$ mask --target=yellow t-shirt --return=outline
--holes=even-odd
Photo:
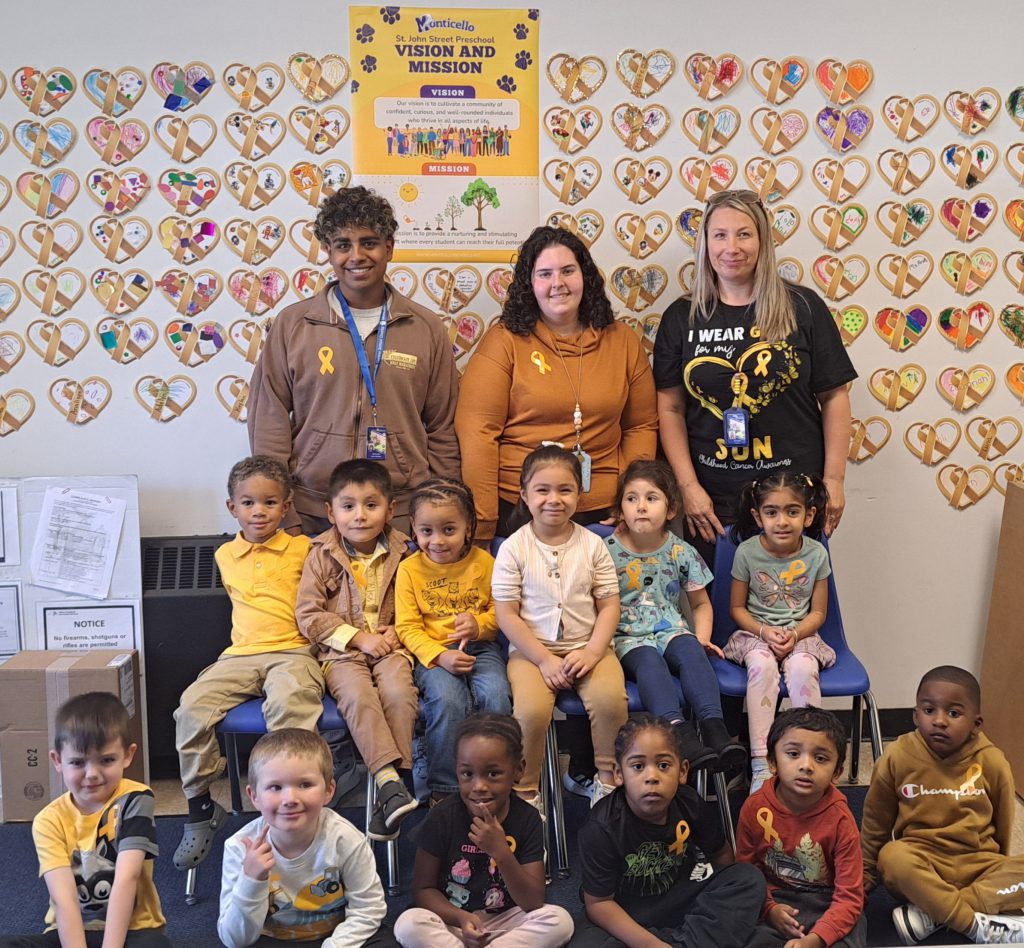
[[[353,637],[361,630],[375,635],[378,631],[379,616],[382,600],[386,591],[384,580],[388,546],[384,540],[378,539],[375,549],[369,554],[359,553],[346,544],[346,550],[350,556],[350,571],[357,589],[364,621],[364,629],[359,629],[347,623],[342,623],[324,643],[339,651],[344,651]]]
[[[157,928],[166,925],[153,879],[154,858],[158,855],[153,793],[146,785],[122,778],[106,806],[92,814],[83,814],[76,806],[69,791],[47,805],[33,820],[32,831],[40,867],[40,876],[59,868],[71,868],[75,878],[85,930],[103,931],[105,925],[107,905],[113,883],[117,856],[120,851],[143,850],[146,857],[137,885],[135,904],[129,924],[129,930]],[[52,901],[45,920],[47,932],[56,928],[56,911]]]
[[[299,631],[295,617],[296,598],[303,565],[309,549],[309,538],[303,535],[295,536],[280,531],[264,544],[252,544],[240,534],[216,550],[215,557],[225,587],[232,601],[232,619],[231,644],[223,654],[244,655],[309,648],[310,643]]]

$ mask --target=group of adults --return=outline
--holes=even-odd
[[[397,227],[389,202],[367,189],[353,186],[317,216],[316,234],[326,245],[337,283],[279,313],[251,380],[248,423],[252,450],[288,461],[296,482],[294,527],[310,532],[326,528],[324,501],[329,471],[341,460],[378,451],[395,481],[397,525],[403,526],[409,489],[430,476],[459,476],[472,488],[477,508],[477,540],[510,534],[523,458],[544,441],[558,442],[579,455],[587,479],[575,519],[585,524],[610,518],[617,478],[631,461],[664,452],[681,486],[687,537],[711,563],[715,539],[735,517],[734,504],[743,484],[780,468],[823,476],[830,495],[825,531],[834,532],[843,514],[845,470],[851,419],[847,384],[857,377],[828,308],[814,292],[779,277],[766,210],[754,191],[721,191],[707,202],[695,248],[696,264],[692,290],[664,311],[654,349],[653,372],[641,338],[615,316],[600,273],[583,241],[566,230],[538,226],[522,245],[499,320],[483,335],[459,381],[446,328],[435,314],[406,298],[385,281]]]

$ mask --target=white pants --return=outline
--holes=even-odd
[[[559,906],[546,904],[536,910],[527,913],[517,906],[499,914],[475,912],[481,928],[489,932],[498,933],[487,944],[504,948],[559,948],[567,943],[573,934],[574,926],[570,914]],[[394,936],[403,948],[464,948],[460,928],[446,925],[437,914],[423,908],[411,908],[401,914],[394,925]]]

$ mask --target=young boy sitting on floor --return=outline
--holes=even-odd
[[[893,910],[893,921],[905,945],[916,944],[944,925],[983,945],[1024,941],[1024,917],[996,914],[1024,910],[1024,857],[1009,855],[1015,808],[1014,783],[1007,759],[982,733],[980,684],[967,670],[953,666],[939,666],[925,673],[918,687],[914,712],[915,731],[903,735],[888,747],[875,766],[864,809],[862,833],[865,891],[870,891],[880,880],[893,894],[909,901]]]

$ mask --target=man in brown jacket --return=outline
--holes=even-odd
[[[397,221],[388,200],[359,185],[344,189],[322,202],[313,230],[324,245],[336,279],[312,298],[287,306],[276,318],[250,382],[248,427],[252,452],[277,458],[288,465],[295,482],[293,512],[284,525],[314,535],[330,527],[325,517],[326,485],[332,469],[341,461],[357,458],[380,460],[388,469],[394,482],[397,526],[407,528],[407,500],[410,488],[431,476],[460,477],[460,460],[454,425],[458,380],[451,343],[440,317],[400,294],[385,281],[387,265],[392,258]]]

